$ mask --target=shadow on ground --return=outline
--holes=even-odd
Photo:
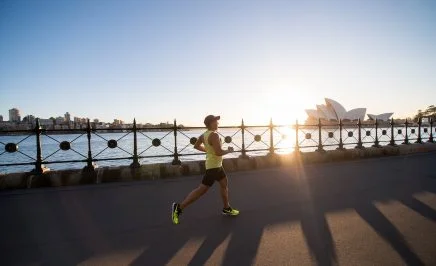
[[[436,211],[413,195],[425,191],[436,193],[436,179],[426,178],[431,171],[423,166],[432,164],[435,154],[353,162],[267,170],[231,174],[232,181],[230,185],[232,201],[242,211],[238,218],[216,216],[220,205],[217,193],[212,192],[184,213],[181,226],[172,226],[169,221],[169,207],[172,199],[181,199],[198,182],[198,178],[172,182],[142,183],[138,185],[114,186],[18,195],[2,195],[0,206],[8,218],[0,221],[1,228],[8,229],[0,240],[0,247],[4,252],[3,265],[26,265],[34,263],[45,265],[75,265],[88,262],[90,258],[105,254],[114,254],[113,264],[124,250],[139,250],[128,263],[132,265],[166,265],[193,239],[202,239],[199,247],[186,260],[189,265],[204,265],[216,251],[222,252],[222,265],[251,265],[255,260],[265,227],[288,222],[299,222],[308,249],[313,261],[319,265],[337,265],[337,251],[325,213],[348,209],[352,209],[383,239],[395,250],[406,265],[425,265],[421,259],[407,243],[402,234],[376,206],[375,202],[397,201],[427,219],[436,222]]]

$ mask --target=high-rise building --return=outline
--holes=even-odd
[[[40,126],[44,127],[45,128],[49,128],[53,127],[54,123],[53,124],[54,120],[52,119],[44,119],[40,118],[39,120]]]
[[[12,122],[20,122],[21,120],[20,112],[17,108],[13,108],[9,110],[9,121]]]
[[[122,120],[118,119],[114,119],[113,125],[122,125],[124,122]]]
[[[56,125],[60,125],[64,124],[65,120],[65,118],[60,116],[56,118],[55,117],[55,121]]]
[[[3,122],[3,117],[4,116],[0,115],[0,122]]]
[[[71,114],[70,116],[69,112],[66,112],[64,116],[65,120],[65,122],[69,123],[71,120]]]
[[[35,120],[35,117],[32,115],[28,115],[24,117],[22,121],[24,123],[26,123],[33,124]]]

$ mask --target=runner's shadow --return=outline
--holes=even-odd
[[[408,245],[402,235],[398,230],[378,209],[372,202],[365,202],[356,206],[355,205],[355,210],[361,217],[364,220],[382,237],[391,245],[402,258],[404,262],[408,265],[425,265],[421,260],[413,251]]]
[[[245,212],[239,217],[235,218],[227,217],[223,217],[222,223],[209,233],[205,240],[190,261],[189,265],[204,265],[218,248],[225,248],[225,253],[222,262],[223,265],[252,265],[255,261],[262,238],[263,233],[266,228],[271,225],[288,223],[294,221],[300,221],[303,233],[310,251],[318,265],[335,265],[337,260],[335,247],[332,235],[324,213],[320,208],[314,208],[308,209],[295,207],[296,205],[285,204],[268,210],[268,215],[259,216],[257,212]],[[229,242],[226,248],[224,243],[228,237]]]

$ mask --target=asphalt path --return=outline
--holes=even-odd
[[[363,265],[436,265],[436,153],[423,154],[337,163],[319,164],[233,173],[229,173],[231,205],[242,212],[238,217],[226,217],[219,214],[222,207],[217,184],[202,198],[183,212],[180,225],[172,225],[170,219],[170,206],[172,201],[179,201],[201,181],[200,176],[167,180],[106,184],[72,187],[7,191],[0,192],[1,227],[0,242],[0,265]]]

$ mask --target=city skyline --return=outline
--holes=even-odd
[[[50,120],[50,119],[58,121],[62,119],[63,122],[86,123],[86,119],[93,123],[114,124],[132,124],[134,120],[128,121],[118,118],[114,118],[107,120],[102,120],[98,117],[78,116],[73,115],[72,117],[70,112],[65,112],[63,116],[57,115],[51,115],[46,117],[42,117],[36,116],[32,114],[27,114],[23,116],[17,116],[21,119],[17,120],[11,119],[11,110],[15,110],[19,114],[21,114],[21,109],[15,107],[9,110],[9,117],[0,114],[0,122],[32,122],[34,119],[38,118],[42,120]],[[151,125],[156,124],[170,123],[171,124],[173,120],[164,122],[160,121],[155,123],[144,121],[140,121],[135,118],[138,124],[147,124]],[[300,123],[313,121],[313,117],[309,113],[314,110],[306,109],[307,117],[305,120],[299,120]],[[375,116],[371,114],[367,114],[362,120],[374,120]],[[412,115],[407,117],[391,117],[397,119],[408,119],[412,120],[416,113]],[[179,125],[182,121],[178,120],[175,118],[178,122]],[[388,113],[390,114],[389,119],[392,115],[392,113]],[[387,113],[383,113],[382,115],[387,115]],[[274,118],[271,116],[270,120]],[[318,104],[317,107],[321,107]],[[28,121],[30,118],[32,121]],[[195,124],[191,126],[196,126]],[[267,124],[266,122],[263,124]]]
[[[53,114],[61,114],[66,109],[80,117],[95,117],[107,121],[117,117],[125,121],[156,122],[177,120],[185,124],[201,125],[205,114],[220,114],[222,124],[237,124],[243,119],[250,124],[265,124],[271,117],[278,123],[292,123],[297,119],[303,121],[307,118],[304,110],[322,101],[324,97],[331,97],[348,106],[364,106],[376,114],[389,110],[395,113],[395,117],[411,117],[419,110],[433,104],[431,96],[436,88],[436,31],[436,1],[385,0],[381,1],[220,1],[68,1],[6,1],[0,3],[0,59],[0,114],[7,114],[8,106],[14,105],[39,117],[49,117]]]
[[[100,123],[105,124],[112,124],[116,125],[131,124],[134,122],[132,121],[124,121],[123,119],[115,118],[111,119],[108,121],[103,121],[96,117],[92,118],[88,117],[72,116],[69,112],[65,112],[63,116],[57,115],[51,115],[47,117],[39,117],[32,114],[27,114],[21,117],[21,109],[14,107],[9,110],[9,117],[5,117],[8,119],[4,119],[4,116],[0,114],[0,122],[19,123],[34,123],[36,118],[37,118],[43,121],[48,120],[54,120],[55,124],[68,123],[73,123],[86,124],[88,119],[91,123],[98,124]],[[137,124],[154,125],[153,123],[147,122],[137,121]],[[173,121],[169,122],[169,121],[164,122],[160,121],[162,122],[156,123],[161,125],[166,124],[173,124]]]

